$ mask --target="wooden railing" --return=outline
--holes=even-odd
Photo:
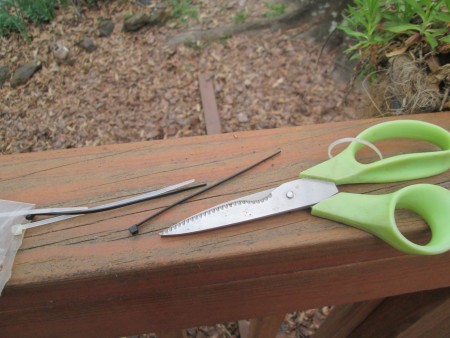
[[[383,118],[307,126],[135,143],[2,156],[0,163],[0,198],[37,204],[39,206],[92,206],[193,178],[211,184],[279,149],[281,155],[232,180],[170,210],[142,227],[139,235],[131,237],[127,228],[153,212],[190,193],[182,193],[112,211],[79,217],[27,231],[14,265],[12,277],[0,297],[0,337],[117,337],[158,331],[161,337],[179,335],[183,328],[251,318],[256,325],[249,332],[255,337],[274,337],[277,323],[283,313],[326,305],[338,305],[318,332],[318,337],[347,336],[381,337],[377,320],[392,324],[395,309],[403,308],[404,319],[396,317],[404,336],[409,332],[431,331],[434,337],[448,329],[450,273],[450,253],[428,257],[402,254],[373,236],[353,228],[312,216],[308,210],[299,211],[214,231],[173,238],[160,238],[159,231],[201,210],[242,195],[272,187],[296,178],[299,172],[326,159],[326,146],[338,138],[354,136],[372,124],[393,118]],[[360,193],[378,193],[391,192],[412,183],[402,182],[389,184],[346,185],[342,190]],[[405,234],[418,242],[426,237],[422,224],[407,215]],[[450,130],[450,112],[407,117],[434,123]],[[412,182],[425,182],[450,187],[450,173]],[[400,149],[393,142],[386,151],[394,153]],[[407,304],[418,309],[408,315]]]

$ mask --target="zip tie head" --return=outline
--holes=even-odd
[[[128,229],[131,234],[132,236],[133,234],[133,236],[138,234],[139,232],[138,226],[135,224],[131,226],[130,225],[129,229]]]

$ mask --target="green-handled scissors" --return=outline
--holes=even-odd
[[[427,177],[442,173],[450,169],[450,133],[444,129],[429,123],[412,120],[398,120],[377,124],[359,134],[356,138],[366,143],[373,143],[384,140],[401,138],[425,141],[435,145],[441,150],[419,153],[401,154],[367,164],[362,164],[356,160],[355,155],[364,145],[354,141],[338,155],[301,173],[299,179],[285,183],[276,188],[263,191],[224,203],[194,215],[176,224],[162,232],[161,236],[180,235],[213,229],[303,208],[312,207],[312,214],[353,226],[378,236],[394,247],[406,253],[430,255],[442,253],[450,249],[450,191],[442,187],[429,184],[415,184],[386,195],[367,195],[338,192],[336,185],[359,183],[380,183],[401,181]],[[432,239],[425,245],[415,244],[402,235],[395,223],[395,208],[404,208],[419,214],[428,224],[432,233]]]

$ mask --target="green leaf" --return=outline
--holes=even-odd
[[[367,0],[366,2],[370,13],[372,14],[376,12],[376,11],[379,7],[379,0]]]
[[[430,45],[433,48],[431,49],[435,49],[439,44],[433,35],[428,32],[424,32],[424,35],[426,40]]]
[[[346,50],[346,53],[355,52],[360,52],[360,50],[365,49],[368,47],[367,43],[358,43],[350,47]]]
[[[400,22],[407,23],[407,21],[405,21],[400,17],[399,17],[398,13],[392,13],[387,11],[383,13],[383,18],[388,21],[393,22]]]
[[[445,36],[439,39],[441,42],[448,43],[450,44],[450,35],[446,35],[448,36]]]
[[[360,32],[352,30],[352,29],[347,26],[339,25],[337,28],[342,30],[343,31],[348,35],[357,38],[362,38],[367,39],[367,36],[364,34]]]
[[[426,15],[421,4],[423,1],[424,3],[427,1],[408,0],[404,0],[406,4],[410,6],[422,19],[423,20],[426,16]]]
[[[394,25],[392,25],[392,26],[387,24],[382,27],[386,30],[395,33],[404,33],[412,30],[421,32],[421,30],[420,26],[412,24]]]
[[[437,12],[433,14],[433,18],[437,20],[445,23],[449,23],[450,21],[450,13],[438,12]]]
[[[449,30],[445,27],[441,28],[431,29],[426,30],[434,35],[432,36],[436,36],[444,34]]]
[[[353,54],[353,55],[349,57],[349,61],[351,61],[355,60],[360,59],[361,55],[358,53],[357,53]]]
[[[373,41],[376,42],[378,44],[384,44],[386,43],[394,37],[394,35],[383,35],[385,36],[375,35]]]
[[[449,11],[450,13],[450,0],[446,0],[442,1],[444,2],[446,7],[447,7],[447,11]]]

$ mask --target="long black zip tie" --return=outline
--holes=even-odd
[[[128,230],[133,235],[137,235],[139,232],[139,227],[159,215],[177,205],[181,204],[189,199],[199,195],[223,183],[232,179],[266,161],[281,153],[281,150],[278,151],[263,159],[243,169],[238,172],[233,174],[230,176],[223,179],[192,194],[180,200],[175,202],[142,220],[142,221],[131,226]]]

